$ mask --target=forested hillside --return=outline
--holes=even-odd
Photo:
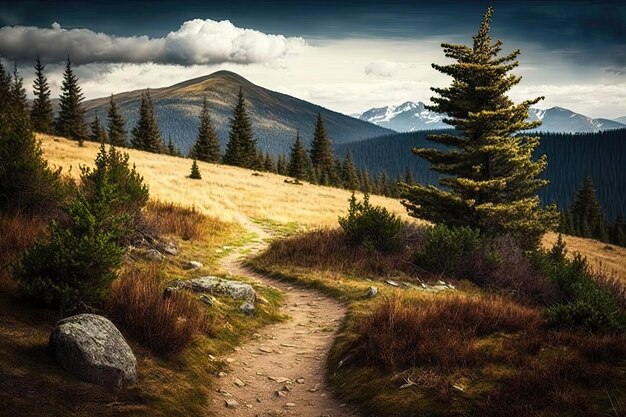
[[[299,99],[263,88],[234,73],[227,71],[219,71],[207,76],[190,80],[168,87],[150,90],[161,135],[166,140],[171,136],[173,142],[185,155],[196,139],[199,123],[198,118],[205,96],[208,102],[209,113],[221,141],[223,153],[228,138],[229,122],[239,89],[242,87],[250,114],[254,133],[260,150],[274,154],[287,153],[295,138],[296,130],[300,129],[300,135],[306,145],[311,141],[318,112],[325,119],[327,132],[334,143],[345,143],[382,135],[391,131],[370,123],[347,116]],[[139,117],[141,96],[145,89],[117,94],[114,98],[126,123],[129,128],[135,125]],[[110,98],[106,97],[84,102],[87,120],[91,121],[97,114],[102,121],[106,116]]]
[[[620,213],[626,213],[626,196],[616,194],[615,190],[626,190],[626,129],[593,133],[564,134],[558,133],[539,133],[541,141],[535,155],[546,154],[549,162],[546,170],[541,176],[550,180],[550,184],[539,192],[544,203],[556,202],[559,208],[569,207],[585,177],[591,176],[596,185],[599,199],[609,218],[613,219]],[[416,180],[423,183],[435,184],[437,180],[437,173],[430,170],[429,164],[424,160],[413,155],[411,151],[411,147],[440,147],[444,146],[426,140],[426,136],[433,132],[420,131],[379,137],[356,143],[337,145],[337,155],[343,155],[350,149],[356,166],[360,168],[367,168],[372,175],[384,171],[392,178],[405,175],[407,167],[411,170]]]

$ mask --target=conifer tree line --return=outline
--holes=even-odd
[[[621,246],[626,246],[626,223],[622,214],[618,214],[613,223],[606,218],[603,209],[597,198],[596,188],[591,177],[587,177],[582,183],[570,208],[560,212],[559,230],[561,233],[588,238],[593,238],[608,243],[612,243]]]
[[[321,114],[317,115],[310,149],[306,149],[298,131],[289,155],[273,156],[258,149],[246,103],[244,90],[240,88],[229,124],[230,129],[225,154],[221,152],[220,140],[211,117],[208,101],[205,96],[199,116],[199,126],[196,140],[189,152],[189,157],[202,162],[221,163],[288,176],[311,183],[343,188],[394,197],[399,197],[404,178],[390,179],[384,172],[374,177],[365,169],[357,169],[349,151],[342,160],[335,157],[332,141],[327,134]],[[138,122],[129,132],[114,95],[111,95],[106,115],[96,114],[88,124],[85,118],[85,111],[82,104],[83,96],[78,79],[73,70],[69,55],[63,75],[58,116],[54,118],[49,84],[45,74],[45,64],[37,57],[35,65],[35,79],[33,85],[34,100],[30,109],[30,119],[34,131],[68,137],[81,143],[85,140],[106,143],[119,147],[129,147],[150,152],[182,156],[182,152],[173,144],[171,136],[165,141],[160,132],[152,98],[149,89],[142,93]],[[6,71],[2,70],[4,83],[15,99],[11,107],[21,111],[27,111],[26,94],[22,80],[15,68],[13,76]]]

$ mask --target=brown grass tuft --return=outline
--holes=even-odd
[[[314,268],[318,270],[327,269],[348,274],[386,275],[400,272],[409,273],[412,267],[410,261],[412,254],[410,249],[402,250],[396,253],[383,253],[371,251],[364,247],[352,245],[341,230],[324,228],[272,242],[269,249],[257,258],[257,262],[264,265],[287,265],[306,268]]]
[[[534,330],[541,326],[541,315],[539,310],[521,306],[499,297],[491,296],[472,297],[456,295],[447,296],[442,294],[436,297],[429,296],[407,297],[392,297],[379,304],[370,312],[361,317],[356,323],[356,332],[362,336],[358,343],[365,349],[365,356],[370,363],[377,363],[390,368],[402,368],[423,365],[435,365],[440,368],[446,369],[475,362],[481,357],[475,343],[477,338],[500,332],[511,333]]]
[[[211,331],[212,327],[201,303],[190,294],[184,291],[174,291],[167,297],[163,296],[163,286],[156,267],[152,266],[145,270],[132,269],[123,273],[113,284],[109,297],[107,308],[108,313],[114,322],[123,328],[134,340],[153,351],[162,354],[172,354],[180,351],[192,342],[197,334],[201,332]]]
[[[186,241],[191,240],[197,240],[203,238],[206,228],[205,226],[208,220],[206,216],[198,212],[192,207],[185,207],[172,203],[168,203],[160,201],[150,201],[147,206],[145,212],[146,223],[156,229],[159,234],[168,234],[175,235]]]
[[[12,264],[16,261],[34,244],[36,240],[46,235],[47,229],[47,221],[44,219],[28,217],[20,215],[4,214],[0,214],[0,291],[7,293],[14,294],[17,288],[17,283],[12,279],[11,268]]]

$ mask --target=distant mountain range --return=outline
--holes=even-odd
[[[398,132],[410,132],[451,128],[443,122],[444,115],[426,109],[424,103],[408,101],[398,106],[389,106],[371,109],[355,117],[361,120],[367,121]],[[529,120],[542,120],[542,125],[535,130],[539,131],[571,133],[584,132],[594,132],[613,129],[626,128],[626,116],[618,119],[616,121],[602,118],[594,119],[561,107],[554,107],[546,110],[538,109],[530,109]]]
[[[227,71],[218,71],[210,75],[190,80],[168,87],[150,90],[162,136],[166,142],[171,134],[172,140],[185,154],[195,141],[199,123],[198,118],[204,96],[208,100],[211,116],[222,143],[223,151],[228,139],[228,123],[240,86],[243,88],[255,135],[260,149],[275,154],[287,153],[295,138],[296,129],[299,129],[304,142],[308,144],[312,138],[314,127],[318,112],[322,114],[327,132],[334,144],[346,143],[389,134],[394,132],[382,127],[338,113],[291,96],[272,91],[256,85],[235,73]],[[141,95],[145,90],[136,90],[115,95],[114,98],[127,122],[127,130],[131,130],[138,118]],[[98,114],[101,120],[105,120],[109,101],[109,96],[84,102],[88,122]]]

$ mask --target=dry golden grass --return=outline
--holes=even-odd
[[[240,215],[284,224],[292,222],[296,222],[303,226],[336,225],[338,216],[346,213],[350,191],[307,184],[301,186],[284,183],[285,177],[273,174],[263,173],[259,176],[253,176],[250,170],[235,167],[198,162],[203,180],[192,180],[188,178],[191,163],[189,159],[160,155],[125,149],[130,154],[130,162],[136,164],[138,172],[143,176],[150,189],[151,198],[174,203],[189,207],[193,207],[200,212],[227,221],[237,220]],[[76,142],[45,135],[38,135],[46,158],[52,167],[62,167],[65,172],[77,177],[80,172],[79,165],[92,165],[100,144],[86,141],[84,147],[79,147]],[[373,195],[371,203],[383,206],[406,219],[408,218],[406,211],[398,200]]]
[[[107,311],[110,318],[138,343],[154,352],[166,355],[177,353],[187,346],[202,332],[211,331],[211,324],[206,313],[206,307],[197,300],[191,293],[183,291],[172,291],[168,296],[164,296],[164,285],[156,265],[151,265],[145,269],[131,268],[123,272],[113,284],[107,302]]]
[[[615,277],[626,283],[626,248],[608,244],[595,240],[569,236],[564,236],[564,240],[569,254],[579,253],[587,258],[592,269],[598,272]],[[558,235],[555,233],[548,233],[544,236],[543,243],[544,247],[550,248],[556,241]]]
[[[286,184],[283,176],[264,173],[260,176],[252,176],[250,170],[227,166],[199,162],[203,180],[192,180],[187,177],[192,162],[187,159],[147,153],[129,149],[130,161],[135,164],[149,186],[152,198],[194,208],[200,212],[228,222],[237,220],[241,215],[280,224],[296,223],[303,227],[336,226],[338,216],[346,213],[350,191],[307,184],[301,186]],[[65,172],[78,177],[80,165],[92,165],[100,144],[87,141],[84,147],[79,147],[76,142],[47,135],[37,135],[42,142],[42,149],[51,166],[62,167]],[[578,252],[587,257],[591,266],[597,270],[614,274],[626,282],[626,249],[611,245],[612,249],[605,249],[606,245],[593,240],[565,236],[565,240],[571,253]],[[372,204],[383,206],[405,219],[409,219],[405,209],[398,200],[372,195]],[[544,245],[551,246],[557,236],[550,232],[544,239]]]

